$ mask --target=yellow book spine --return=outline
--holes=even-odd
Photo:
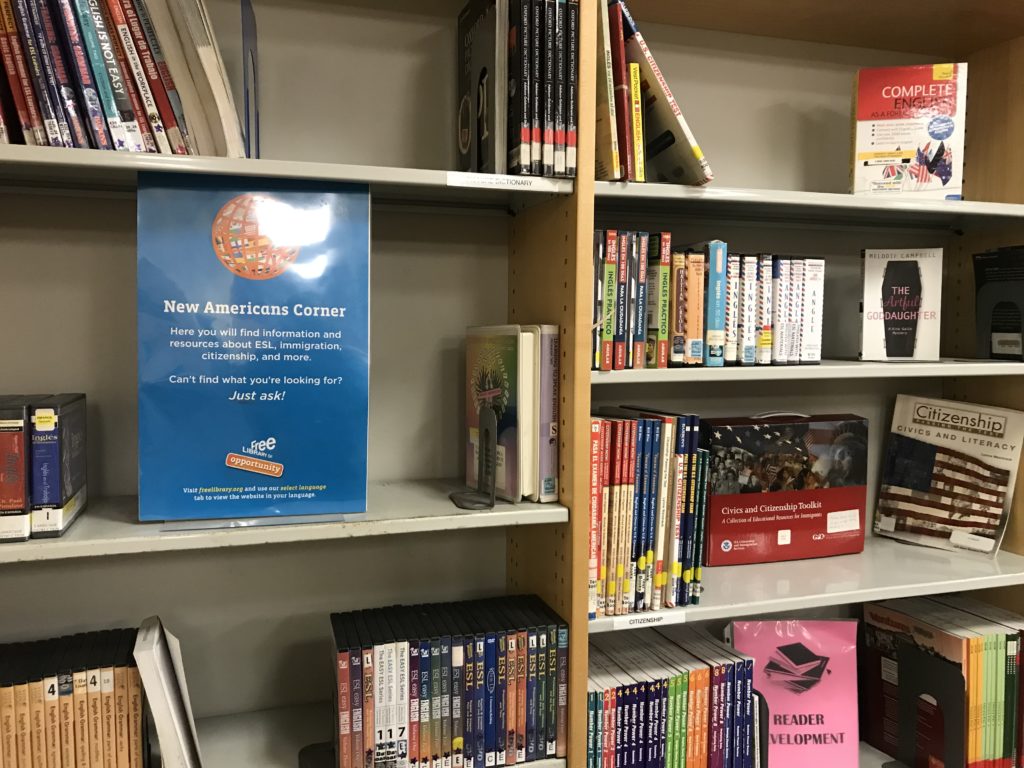
[[[629,63],[630,93],[632,120],[633,144],[635,175],[637,182],[646,182],[645,165],[645,155],[643,123],[643,104],[640,73],[640,65],[636,63]]]

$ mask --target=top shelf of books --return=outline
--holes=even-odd
[[[369,184],[374,199],[380,200],[477,207],[519,208],[547,195],[571,194],[574,186],[571,179],[460,173],[451,171],[276,160],[181,156],[146,153],[129,153],[0,144],[0,183],[22,187],[78,189],[89,191],[134,192],[139,172],[169,172],[211,175],[218,174]]]
[[[759,0],[733,0],[726,14],[717,0],[691,0],[685,3],[673,3],[662,0],[629,0],[630,10],[638,21],[812,42],[960,58],[1024,34],[1024,5],[1017,0],[933,0],[925,11],[918,0],[863,0],[857,3],[825,2],[818,0],[783,0],[769,4]]]
[[[835,224],[956,228],[969,222],[974,224],[1019,222],[1024,220],[1024,205],[985,202],[863,196],[844,194],[762,189],[731,188],[718,186],[696,187],[657,183],[595,182],[598,208],[614,212],[641,212],[645,214],[717,216],[732,218],[820,222]]]

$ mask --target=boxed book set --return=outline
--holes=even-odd
[[[61,394],[57,395],[18,395],[0,396],[0,542],[23,541],[32,538],[60,536],[68,528],[85,506],[87,498],[86,465],[86,402],[84,394]]]

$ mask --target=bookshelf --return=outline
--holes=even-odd
[[[588,459],[586,426],[592,405],[627,401],[685,402],[699,412],[735,414],[770,402],[777,408],[836,403],[871,416],[875,470],[891,397],[902,389],[1024,408],[1024,363],[970,362],[970,254],[981,247],[1024,239],[1024,153],[1009,130],[1024,113],[1024,14],[1016,3],[943,0],[925,18],[912,0],[874,0],[854,6],[790,0],[772,6],[740,0],[726,13],[709,0],[677,6],[660,0],[635,0],[630,4],[718,177],[708,189],[596,183],[585,173],[572,182],[452,176],[457,2],[347,0],[296,5],[271,0],[260,7],[264,161],[131,157],[87,151],[0,147],[0,273],[6,311],[20,321],[0,338],[3,390],[83,390],[90,396],[91,507],[63,541],[7,547],[0,551],[0,642],[127,623],[158,612],[182,639],[204,755],[211,766],[294,767],[297,749],[330,733],[328,611],[520,591],[538,592],[570,622],[570,767],[583,765],[588,632],[615,629],[586,619]],[[136,473],[134,195],[139,171],[258,175],[367,183],[373,195],[370,448],[371,510],[362,521],[222,530],[165,530],[131,524]],[[816,367],[649,371],[591,374],[590,358],[591,231],[606,224],[668,227],[685,240],[720,236],[745,248],[826,256],[839,294],[856,285],[856,255],[862,247],[926,245],[946,247],[948,302],[942,363],[891,366],[832,358]],[[462,337],[465,325],[506,322],[558,323],[562,332],[560,504],[463,514],[446,502],[443,480],[461,474]],[[850,78],[858,66],[934,61],[953,56],[970,61],[968,203],[883,203],[845,196]],[[701,606],[671,614],[688,623],[768,612],[828,609],[841,612],[863,600],[986,588],[1004,604],[1024,609],[1024,496],[1020,492],[1004,550],[994,562],[958,561],[871,537],[864,555],[798,564],[710,569]],[[579,168],[593,166],[596,3],[583,0],[581,19]],[[232,79],[240,83],[236,9],[230,0],[214,0],[210,8]],[[887,760],[865,746],[861,766],[881,766]],[[312,83],[330,98],[315,97],[296,82]]]

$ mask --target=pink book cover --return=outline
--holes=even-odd
[[[783,620],[732,622],[730,639],[737,650],[754,658],[754,688],[764,696],[769,710],[769,765],[790,768],[857,768],[859,752],[856,656],[857,621],[816,621]]]

